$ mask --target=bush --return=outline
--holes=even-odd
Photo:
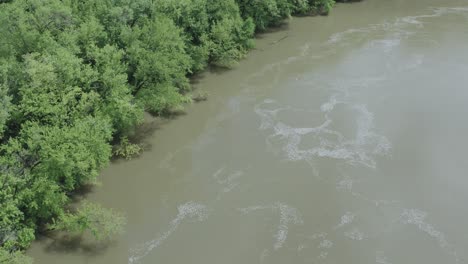
[[[116,156],[124,158],[129,160],[130,159],[141,154],[142,150],[142,146],[138,144],[133,144],[129,142],[128,138],[124,136],[120,140],[120,141],[119,145],[115,146],[115,149],[113,153]]]
[[[279,24],[291,14],[328,13],[333,5],[334,0],[112,0],[63,1],[59,0],[0,0],[0,162],[0,262],[17,263],[29,263],[29,259],[17,253],[29,245],[38,230],[48,224],[53,228],[75,232],[90,231],[97,239],[106,238],[120,231],[125,219],[112,211],[87,202],[75,212],[66,212],[70,194],[85,184],[94,183],[101,169],[108,164],[112,154],[128,158],[138,155],[142,149],[140,145],[130,143],[127,137],[142,120],[144,110],[157,115],[163,115],[178,111],[189,101],[206,99],[206,95],[191,97],[188,77],[210,65],[221,67],[233,67],[253,46],[254,33]],[[120,138],[120,144],[112,151],[111,143]]]
[[[126,220],[124,216],[110,209],[104,208],[98,204],[88,202],[87,200],[81,203],[81,207],[74,212],[61,214],[58,219],[49,226],[50,229],[67,231],[80,236],[86,232],[90,232],[96,240],[109,240],[114,236],[122,233]]]
[[[31,264],[33,263],[32,259],[24,255],[19,251],[17,251],[9,252],[1,248],[0,249],[0,263],[19,264]]]

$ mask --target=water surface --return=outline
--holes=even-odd
[[[151,148],[139,158],[128,162],[118,161],[105,170],[100,179],[103,184],[89,195],[89,199],[126,213],[128,218],[127,232],[110,245],[97,246],[85,239],[79,243],[63,245],[45,238],[35,242],[29,253],[38,263],[99,264],[122,263],[198,263],[202,264],[277,263],[358,264],[369,263],[388,264],[392,263],[457,264],[468,263],[466,224],[468,220],[468,184],[466,154],[468,147],[468,0],[369,0],[359,3],[337,5],[329,17],[293,18],[285,28],[260,36],[256,49],[232,71],[205,73],[194,85],[210,93],[209,101],[188,107],[188,114],[164,124],[150,120],[144,127],[144,141]]]

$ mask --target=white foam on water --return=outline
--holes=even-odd
[[[303,57],[308,55],[311,47],[311,44],[309,43],[308,43],[304,44],[304,45],[300,47],[300,56]]]
[[[341,180],[338,181],[336,185],[336,189],[339,190],[346,191],[355,197],[372,204],[376,207],[395,205],[396,204],[401,203],[401,201],[397,200],[374,199],[370,198],[367,196],[361,193],[354,191],[353,190],[354,181],[353,181],[349,175],[345,174],[344,175]],[[342,215],[341,223],[334,227],[337,229],[342,226],[342,223],[347,223],[345,222],[351,220],[351,215],[350,216],[348,211],[343,217]],[[353,217],[352,221],[356,215],[352,215]]]
[[[335,226],[335,229],[337,229],[345,226],[351,224],[354,220],[356,216],[354,213],[350,212],[346,212],[342,217],[341,215],[341,219],[339,224]]]
[[[402,17],[397,19],[394,24],[396,26],[404,26],[411,25],[416,26],[420,28],[424,28],[424,23],[421,19],[433,18],[441,16],[444,13],[436,9],[432,9],[433,13],[429,14]]]
[[[417,226],[419,230],[423,232],[436,239],[441,247],[444,248],[448,247],[449,245],[443,233],[437,230],[431,225],[425,222],[425,220],[428,214],[426,212],[416,209],[404,209],[404,210],[401,216],[400,221],[405,224],[411,224]]]
[[[297,234],[298,237],[307,238],[305,239],[312,240],[323,240],[327,238],[328,234],[329,233],[323,232],[318,232],[320,233],[315,233],[311,235],[303,234],[304,233]]]
[[[306,238],[307,240],[311,240],[314,241],[315,246],[314,247],[319,250],[319,254],[314,256],[315,261],[320,261],[318,262],[314,262],[314,261],[311,263],[322,263],[322,259],[323,260],[328,257],[329,253],[329,252],[333,247],[335,244],[332,240],[328,239],[328,234],[324,232],[319,232],[321,233],[317,233],[310,235],[298,234],[298,236]],[[309,243],[301,243],[297,249],[297,253],[302,251],[306,248],[310,248],[308,244]],[[307,254],[307,252],[317,252],[314,250],[308,250],[303,254]]]
[[[321,251],[318,257],[319,259],[323,259],[327,258],[328,254],[329,253],[325,251]]]
[[[391,264],[387,259],[386,255],[385,257],[385,252],[383,251],[377,251],[376,254],[376,264]]]
[[[303,220],[302,220],[300,212],[295,208],[294,208],[282,203],[278,203],[277,206],[279,207],[280,215],[280,226],[278,227],[278,231],[276,235],[275,236],[277,240],[274,246],[275,251],[276,250],[282,247],[287,238],[288,230],[290,224],[298,225],[303,224]]]
[[[358,33],[367,33],[373,28],[358,28],[356,29],[349,29],[345,31],[336,33],[330,36],[327,42],[327,44],[333,44],[338,43],[345,39],[348,35],[350,35]]]
[[[375,205],[377,207],[384,205],[391,205],[400,203],[402,201],[396,200],[372,200],[372,201]]]
[[[264,263],[265,259],[269,256],[270,253],[268,249],[264,249],[261,254],[260,257],[260,263]]]
[[[365,239],[365,237],[364,233],[359,230],[360,229],[354,228],[349,231],[347,231],[343,234],[347,237],[353,240],[360,241],[364,239]]]
[[[319,245],[318,248],[321,249],[329,249],[333,247],[333,242],[329,240],[325,239],[326,240],[322,240]]]
[[[252,206],[244,208],[238,208],[238,209],[241,213],[245,215],[255,211],[267,209],[272,209],[272,206],[264,206],[259,205],[255,206]]]
[[[222,177],[223,172],[225,168],[225,166],[214,173],[213,176],[217,183],[222,186],[222,193],[226,193],[231,191],[239,185],[238,179],[244,175],[244,173],[242,170],[238,170],[231,173],[224,177]]]
[[[240,170],[235,171],[231,173],[228,173],[227,176],[224,175],[225,167],[221,167],[223,168],[218,169],[212,176],[216,183],[221,186],[221,193],[226,193],[230,192],[234,189],[239,186],[239,178],[240,178],[244,175],[244,171]],[[222,199],[221,198],[221,194],[218,194],[217,198],[216,200]]]
[[[337,182],[336,187],[339,191],[340,190],[352,191],[353,187],[353,180],[347,175],[345,176]]]
[[[387,154],[390,149],[391,149],[391,145],[389,141],[386,137],[376,134],[374,128],[374,115],[370,112],[368,110],[365,105],[355,105],[353,108],[359,111],[361,114],[357,120],[358,127],[355,142],[351,142],[352,145],[362,146],[371,145],[373,155],[374,154]],[[368,157],[366,151],[360,150],[359,156],[363,160],[372,159]]]
[[[439,17],[447,12],[442,8],[443,9],[437,8],[434,9],[432,9],[432,13],[431,14],[427,14],[412,16],[408,16],[400,18],[397,19],[394,24],[396,26],[401,26],[412,25],[416,26],[420,28],[423,28],[425,23],[421,20],[423,19]]]
[[[310,238],[314,240],[320,238],[320,239],[324,239],[326,238],[328,234],[323,232],[315,234],[313,234]]]
[[[385,53],[388,53],[392,51],[395,47],[399,46],[401,42],[401,38],[398,37],[400,36],[396,36],[396,38],[391,38],[374,40],[370,42],[368,46],[371,47],[376,47],[374,46],[381,47]]]
[[[219,178],[225,169],[226,167],[224,166],[220,168],[213,174],[213,178],[218,181],[219,181]]]
[[[286,107],[286,108],[282,107],[274,109],[265,109],[261,108],[261,106],[267,104],[267,105],[276,104],[276,103],[277,102],[272,99],[265,99],[263,103],[256,105],[254,109],[255,113],[261,117],[261,121],[260,130],[265,130],[270,128],[274,125],[276,116],[279,112],[290,108]]]
[[[298,253],[299,252],[305,249],[306,247],[307,249],[307,245],[303,244],[300,244],[297,249]]]
[[[178,206],[178,214],[176,218],[171,221],[169,225],[169,229],[162,233],[158,235],[155,239],[148,241],[137,247],[131,250],[131,255],[128,260],[129,264],[139,263],[141,259],[142,259],[146,256],[152,251],[161,245],[178,227],[184,219],[189,219],[201,222],[207,219],[209,211],[208,207],[205,205],[191,201]]]
[[[321,104],[321,110],[324,114],[325,121],[321,125],[314,127],[292,127],[277,118],[277,114],[281,111],[291,110],[293,107],[281,107],[276,102],[272,104],[276,107],[272,109],[265,108],[270,104],[265,101],[255,107],[255,111],[261,120],[260,129],[274,131],[266,139],[268,145],[272,146],[280,144],[281,151],[287,159],[293,161],[310,161],[317,157],[326,157],[344,160],[351,164],[361,164],[375,169],[376,163],[373,156],[387,154],[391,148],[391,144],[386,137],[376,134],[374,126],[374,118],[373,114],[369,112],[365,105],[352,104],[338,99],[338,94],[335,94],[330,97],[328,102]],[[349,105],[352,110],[356,113],[356,122],[357,126],[356,137],[352,139],[346,139],[341,132],[330,129],[333,122],[329,115],[335,108],[337,104]],[[309,149],[301,149],[300,145],[303,135],[313,135],[319,142],[319,144]],[[329,139],[334,137],[334,141]]]
[[[412,59],[409,63],[405,65],[400,69],[398,70],[402,71],[405,71],[415,69],[419,67],[419,66],[423,64],[424,60],[424,55],[420,54],[416,55],[413,55],[411,59]]]
[[[401,223],[409,225],[415,225],[419,230],[428,235],[436,240],[441,248],[445,250],[447,254],[451,255],[455,259],[455,263],[459,264],[461,260],[458,255],[453,246],[449,244],[444,233],[438,230],[432,225],[426,222],[426,220],[428,213],[418,209],[404,209],[399,219]]]
[[[290,225],[299,225],[303,224],[302,216],[299,211],[295,208],[283,203],[277,202],[276,204],[264,206],[260,205],[237,209],[243,214],[247,214],[259,210],[263,210],[267,209],[272,210],[276,212],[279,212],[280,216],[279,224],[277,228],[277,232],[272,236],[276,239],[273,245],[273,249],[276,250],[281,249],[286,240],[288,235]]]
[[[468,7],[464,7],[446,7],[430,8],[429,10],[431,13],[419,15],[402,17],[396,19],[392,22],[387,22],[379,24],[372,24],[366,27],[350,29],[331,35],[325,45],[335,44],[346,45],[349,43],[348,38],[351,37],[356,38],[357,35],[364,37],[374,33],[377,34],[382,34],[382,32],[394,33],[395,39],[387,39],[374,41],[374,44],[382,43],[386,52],[390,51],[393,47],[398,46],[401,39],[412,34],[408,27],[414,27],[423,28],[425,23],[424,19],[434,18],[449,14],[466,14],[468,11]]]
[[[346,46],[355,43],[348,38],[366,41],[370,35],[375,34],[379,36],[383,34],[390,34],[389,38],[387,38],[371,41],[371,45],[381,45],[385,52],[390,52],[395,47],[399,45],[402,39],[407,38],[415,33],[412,27],[423,27],[425,23],[424,19],[439,17],[448,14],[467,14],[468,7],[464,6],[460,7],[450,7],[428,8],[429,14],[425,14],[398,18],[392,21],[387,21],[380,24],[372,24],[368,26],[360,28],[352,28],[342,32],[338,32],[330,36],[328,40],[323,44],[323,48],[319,54],[310,54],[311,43],[306,43],[299,48],[299,52],[297,56],[292,56],[280,61],[275,62],[267,65],[260,70],[252,74],[246,78],[245,83],[248,83],[255,78],[264,76],[268,72],[277,71],[272,80],[272,85],[278,84],[279,79],[279,74],[283,66],[290,64],[304,58],[309,59],[321,59],[327,57],[328,55],[336,53],[336,46]]]
[[[324,112],[328,113],[332,111],[339,102],[338,102],[337,98],[338,94],[335,94],[330,97],[329,101],[323,104],[322,104],[320,108],[322,112]]]
[[[288,226],[286,225],[280,225],[277,232],[274,236],[276,240],[275,244],[274,245],[274,250],[276,250],[280,249],[286,240],[288,233]]]
[[[398,200],[376,199],[371,198],[364,194],[353,190],[353,187],[358,180],[354,180],[349,174],[345,173],[340,168],[340,176],[336,184],[336,189],[339,191],[344,191],[355,197],[360,199],[373,205],[376,207],[387,206],[385,207],[397,205],[402,202]],[[340,223],[334,228],[337,229],[342,226],[341,223],[345,223],[352,215],[353,217],[352,221],[356,215],[348,211],[342,218]]]

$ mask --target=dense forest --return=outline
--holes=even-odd
[[[0,0],[0,224],[0,263],[27,263],[31,261],[21,253],[34,240],[37,233],[49,230],[65,230],[71,232],[88,231],[99,239],[104,239],[119,231],[125,220],[121,215],[86,201],[78,208],[71,209],[69,205],[71,194],[82,186],[94,183],[100,170],[107,165],[113,155],[129,156],[139,151],[139,147],[128,142],[128,138],[142,121],[144,111],[157,115],[165,115],[191,102],[189,77],[211,65],[217,67],[233,67],[254,45],[254,33],[279,24],[290,15],[327,14],[334,4],[333,0],[87,0],[80,1],[63,0]]]

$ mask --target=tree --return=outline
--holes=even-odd
[[[78,234],[82,234],[89,231],[97,240],[106,240],[110,239],[114,236],[123,232],[123,228],[126,222],[126,220],[124,216],[110,209],[104,208],[98,204],[88,202],[87,200],[81,203],[81,207],[74,212],[63,213],[54,223],[50,225],[50,228],[56,230],[62,230]]]
[[[131,87],[128,83],[127,76],[127,66],[122,62],[124,54],[123,50],[118,50],[115,46],[107,45],[101,48],[93,45],[89,50],[87,57],[88,60],[92,61],[93,68],[97,73],[97,77],[90,86],[102,97],[99,104],[99,109],[102,115],[109,117],[115,130],[114,136],[117,137],[123,135],[129,134],[135,126],[142,122],[143,118],[143,108],[136,103],[131,91]]]
[[[208,0],[208,12],[210,19],[209,19],[211,26],[209,37],[213,43],[210,52],[210,60],[212,64],[224,67],[231,67],[246,54],[248,50],[254,46],[253,42],[254,26],[253,21],[250,19],[244,20],[241,18],[239,8],[234,0],[219,1],[213,0]]]
[[[18,109],[19,113],[17,122],[23,123],[25,120],[34,121],[44,124],[53,124],[68,125],[73,124],[74,120],[93,114],[100,100],[99,95],[90,85],[98,78],[96,72],[88,65],[82,64],[81,60],[65,48],[60,47],[50,53],[41,54],[35,53],[29,54],[24,56],[24,76],[19,85],[19,96]]]
[[[31,190],[37,188],[39,182],[31,176],[30,169],[26,166],[33,166],[37,164],[33,157],[26,151],[21,148],[21,146],[17,140],[11,139],[8,143],[0,147],[0,204],[3,204],[0,208],[0,247],[8,251],[13,251],[27,247],[34,238],[34,233],[36,226],[36,218],[28,218],[25,208],[28,204],[27,198],[35,194]],[[44,190],[54,193],[53,185]]]
[[[0,263],[19,264],[32,264],[33,262],[31,258],[24,255],[19,251],[9,252],[1,248],[0,249]]]
[[[286,0],[264,0],[260,1],[256,0],[253,1],[249,0],[236,0],[240,7],[241,13],[244,18],[252,18],[256,26],[256,30],[264,30],[268,27],[277,25],[285,18],[291,15],[291,9],[292,5]]]
[[[329,13],[335,3],[335,1],[333,0],[315,0],[312,5],[313,9],[317,14],[321,14],[325,15]]]
[[[181,31],[173,23],[171,19],[162,16],[141,21],[132,28],[127,28],[122,34],[122,38],[127,48],[130,80],[134,87],[136,96],[143,105],[146,110],[156,113],[162,113],[180,105],[186,98],[181,94],[189,89],[189,84],[186,75],[190,68],[190,58],[185,50],[185,43],[181,35]]]
[[[51,228],[81,233],[90,231],[97,239],[106,239],[120,231],[125,221],[121,215],[86,201],[77,210],[69,210],[69,197],[78,187],[95,182],[100,170],[108,164],[112,153],[111,143],[121,142],[113,154],[129,157],[141,150],[140,145],[129,143],[128,137],[143,118],[143,110],[162,115],[182,107],[192,100],[187,94],[190,90],[189,76],[211,65],[219,67],[233,67],[253,46],[254,33],[279,24],[291,14],[328,13],[334,0],[150,0],[20,0],[0,2],[0,102],[0,262],[17,263],[30,263],[19,251],[28,247],[38,231],[49,225]]]
[[[5,68],[6,63],[5,65],[0,59],[0,72],[4,72],[0,74],[0,140],[2,139],[6,124],[10,116],[10,112],[12,107],[11,101],[11,97],[8,94],[7,76],[6,75],[7,70]]]
[[[197,72],[205,68],[208,62],[211,42],[208,35],[210,28],[209,17],[207,11],[207,0],[163,0],[155,4],[155,8],[158,13],[164,15],[173,20],[174,24],[178,26],[182,30],[182,34],[185,41],[186,52],[188,53],[191,58],[191,63],[190,72]]]

